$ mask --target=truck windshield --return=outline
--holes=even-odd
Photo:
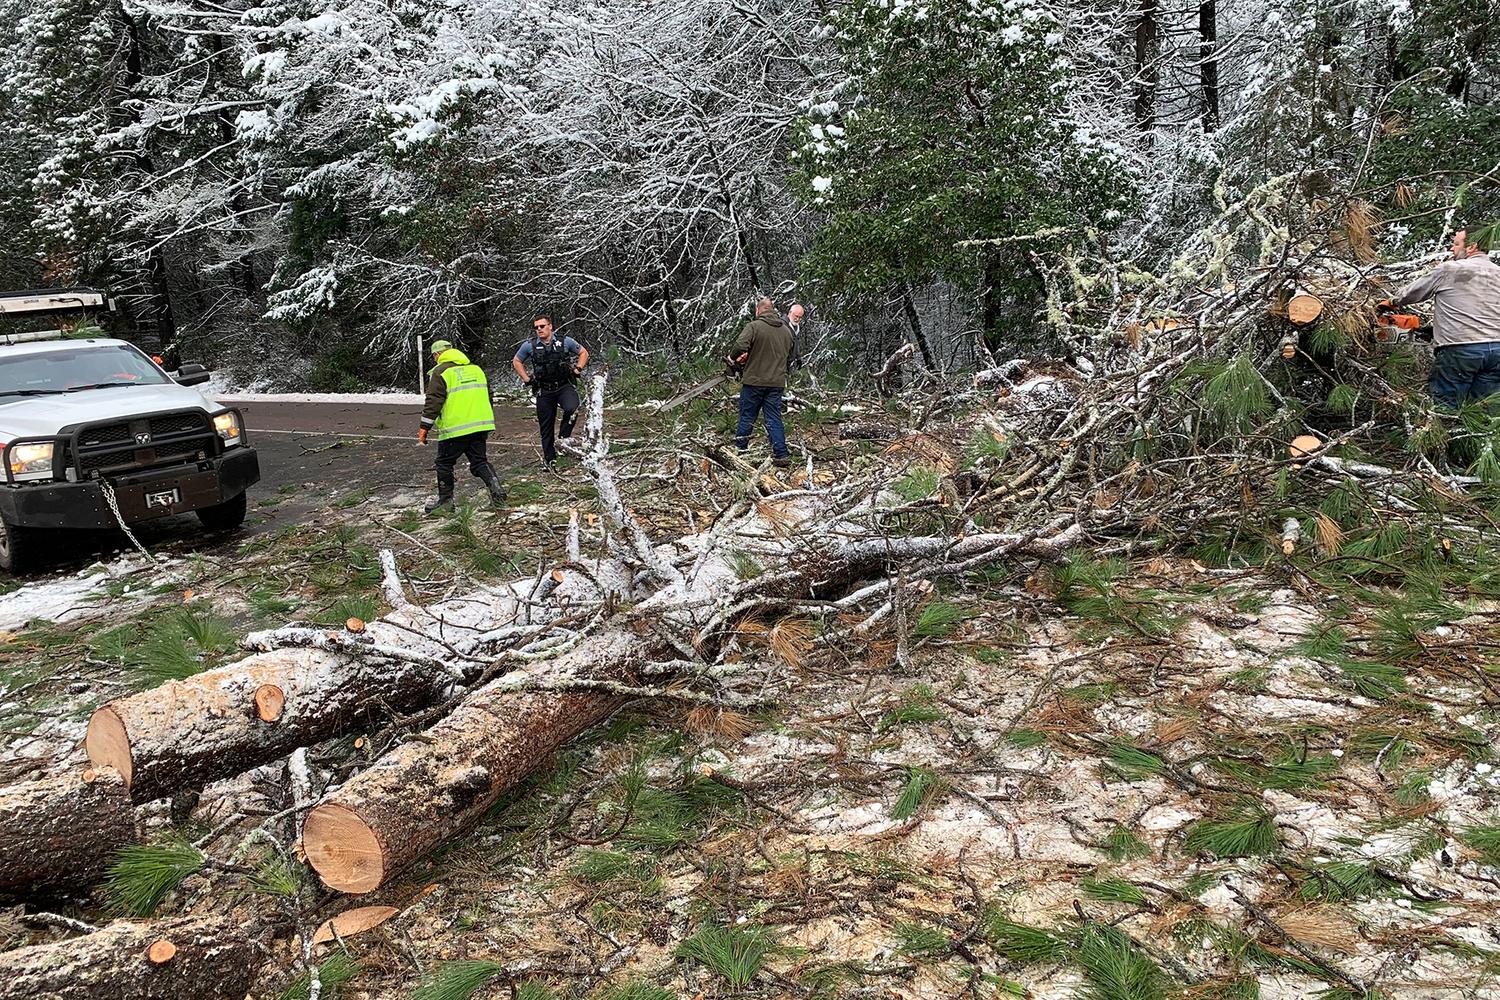
[[[103,345],[96,347],[29,353],[0,357],[0,397],[57,394],[88,389],[121,386],[170,384],[170,380],[147,358],[136,349],[127,345]]]

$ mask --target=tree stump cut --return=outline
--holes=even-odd
[[[214,917],[182,917],[147,922],[117,921],[90,935],[0,953],[0,1000],[168,1000],[224,998],[239,1000],[248,993],[260,964],[242,920]]]
[[[71,773],[0,789],[0,895],[19,897],[69,893],[89,888],[102,876],[119,848],[138,840],[134,806],[121,774],[111,769],[102,768],[91,773]]]

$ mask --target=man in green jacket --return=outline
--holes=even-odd
[[[471,473],[484,483],[495,505],[502,505],[508,495],[487,459],[487,437],[496,427],[485,373],[447,340],[439,340],[430,345],[435,365],[431,372],[418,434],[419,443],[424,444],[434,435],[438,444],[435,462],[439,495],[424,508],[429,513],[454,506],[455,469],[459,457],[467,457]]]
[[[790,461],[782,419],[783,393],[787,380],[788,359],[792,348],[791,334],[770,298],[762,298],[757,304],[754,319],[743,328],[729,360],[731,366],[742,370],[736,445],[742,453],[748,449],[750,435],[758,416],[762,418],[772,446],[773,464],[779,467],[789,467]]]

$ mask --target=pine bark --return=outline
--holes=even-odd
[[[145,922],[117,921],[90,935],[0,953],[0,1000],[181,1000],[188,997],[197,1000],[239,1000],[248,993],[259,965],[250,938],[241,920],[213,917],[183,917]],[[174,948],[156,947],[156,957],[171,953],[166,961],[152,962],[147,951],[164,940]]]
[[[368,659],[311,649],[279,649],[105,704],[90,719],[85,747],[94,766],[110,766],[120,771],[134,801],[141,803],[237,774],[349,730],[376,711],[410,712],[442,699],[453,679],[434,665],[391,661],[373,656]],[[279,717],[273,721],[262,720],[255,692],[268,684],[279,689],[285,700]]]
[[[1156,104],[1159,73],[1157,62],[1160,50],[1160,29],[1158,21],[1158,0],[1140,0],[1137,12],[1134,35],[1135,50],[1134,113],[1137,128],[1143,132],[1150,132],[1156,126]]]
[[[100,878],[120,848],[138,840],[134,807],[122,777],[111,769],[100,769],[85,780],[83,775],[72,773],[0,789],[0,895],[18,897],[63,894],[87,888]]]
[[[476,824],[506,791],[513,788],[561,746],[610,715],[628,699],[612,692],[584,690],[518,691],[504,678],[474,693],[450,715],[427,731],[422,740],[406,743],[376,762],[310,811],[304,823],[302,843],[309,863],[330,888],[351,893],[372,892],[433,849]],[[614,631],[587,640],[549,665],[548,677],[619,677],[631,675],[631,664],[644,655],[640,639]]]

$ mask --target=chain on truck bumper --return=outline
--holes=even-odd
[[[258,456],[253,448],[240,447],[207,461],[110,477],[124,522],[132,523],[203,509],[233,499],[260,479]],[[20,526],[55,528],[113,528],[118,524],[97,481],[80,482],[50,482],[0,487],[0,516],[8,523]]]

